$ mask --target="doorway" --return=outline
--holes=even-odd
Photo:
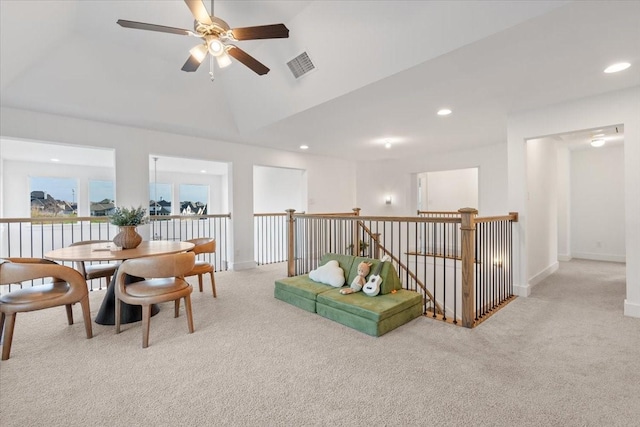
[[[526,144],[527,170],[527,194],[528,230],[527,251],[531,286],[536,284],[557,270],[559,261],[566,261],[575,258],[605,261],[625,262],[624,131],[622,124],[575,131],[528,140]]]

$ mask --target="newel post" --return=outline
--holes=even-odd
[[[286,209],[288,219],[287,222],[287,269],[288,277],[292,277],[296,275],[295,268],[295,249],[294,245],[295,239],[295,222],[294,215],[295,209]]]
[[[475,251],[475,217],[479,211],[472,208],[463,208],[458,211],[461,215],[461,252],[462,274],[462,326],[470,328],[474,327],[475,317],[474,273]]]

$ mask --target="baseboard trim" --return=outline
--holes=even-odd
[[[590,260],[611,262],[615,262],[626,263],[626,256],[622,255],[603,254],[589,253],[573,253],[573,258]]]
[[[570,255],[558,255],[558,261],[565,262],[571,261],[572,260],[572,256]]]
[[[536,275],[529,279],[529,286],[533,287],[557,271],[559,267],[559,263],[557,261],[552,264]]]
[[[256,264],[255,261],[247,261],[243,262],[234,262],[230,263],[230,269],[234,271],[248,270],[251,269],[256,268]]]
[[[531,287],[528,285],[520,285],[514,284],[514,294],[521,297],[528,297],[531,293]]]
[[[640,318],[640,304],[631,302],[626,299],[625,298],[624,307],[624,315],[627,316],[631,317]]]

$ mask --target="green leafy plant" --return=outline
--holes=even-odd
[[[360,242],[360,249],[361,255],[364,255],[370,244],[362,240]],[[350,254],[353,250],[354,246],[353,244],[349,244],[346,249]]]
[[[145,216],[147,210],[140,206],[136,208],[132,207],[131,208],[123,207],[116,207],[113,213],[110,217],[110,221],[113,225],[120,226],[136,226],[148,223],[148,217]]]

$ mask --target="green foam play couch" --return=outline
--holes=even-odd
[[[372,297],[360,292],[343,295],[338,288],[311,280],[308,274],[280,279],[275,282],[274,296],[278,299],[373,336],[379,336],[406,323],[422,314],[423,310],[422,297],[419,293],[402,289],[400,280],[392,263],[385,263],[380,273],[382,280],[379,295]],[[345,286],[348,287],[357,274],[357,267],[360,262],[371,262],[371,273],[380,261],[362,257],[328,253],[320,260],[320,267],[335,259],[345,273]]]

